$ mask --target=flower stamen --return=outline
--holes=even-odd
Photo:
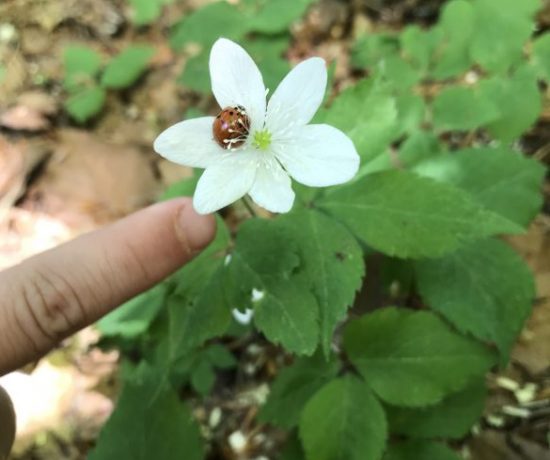
[[[256,131],[254,134],[252,145],[256,148],[260,150],[267,150],[271,144],[272,140],[272,134],[266,129],[262,129],[264,130]]]

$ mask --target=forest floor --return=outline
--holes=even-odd
[[[151,144],[161,128],[180,120],[186,109],[197,105],[206,111],[214,108],[213,99],[188,92],[175,82],[185,61],[170,50],[165,32],[172,19],[207,2],[203,0],[176,1],[152,27],[137,29],[128,25],[128,6],[123,0],[3,0],[0,4],[0,62],[5,64],[4,79],[0,85],[0,269],[6,268],[31,255],[110,222],[153,202],[163,189],[190,174],[189,170],[169,163],[153,153]],[[537,285],[537,297],[533,312],[512,353],[511,363],[504,372],[488,376],[490,391],[485,416],[468,439],[456,446],[468,458],[483,460],[549,460],[550,385],[550,183],[545,186],[546,205],[527,233],[511,241],[533,269]],[[83,459],[109,414],[116,394],[117,353],[104,353],[93,347],[99,335],[89,327],[40,361],[0,379],[0,383],[12,391],[19,418],[19,433],[13,459]],[[229,390],[218,386],[211,396],[195,403],[195,413],[214,446],[210,459],[273,458],[271,454],[281,439],[281,434],[253,421],[259,402],[282,361],[279,350],[261,340],[234,344],[240,357],[240,385]],[[64,100],[62,54],[64,47],[76,41],[113,55],[135,40],[146,41],[158,50],[146,75],[131,90],[109,95],[104,111],[95,121],[80,126],[71,121],[61,107]],[[352,39],[359,29],[398,28],[410,22],[428,23],[436,17],[441,1],[396,0],[391,2],[349,2],[325,0],[311,7],[303,21],[293,27],[293,44],[287,55],[293,61],[312,53],[328,58],[347,55]],[[550,107],[544,107],[545,116],[526,137],[525,142],[544,147],[538,150],[550,161]],[[343,58],[336,69],[335,82],[340,88],[351,82],[352,72]],[[550,6],[539,18],[546,28],[550,22]],[[245,434],[251,446],[236,446],[240,434]]]

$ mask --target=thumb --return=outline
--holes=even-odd
[[[215,221],[213,215],[201,216],[194,211],[190,199],[182,198],[149,207],[100,230],[84,235],[70,242],[32,258],[15,267],[0,273],[0,375],[9,371],[45,353],[62,339],[79,329],[95,321],[123,302],[157,283],[187,262],[211,241],[215,233]]]

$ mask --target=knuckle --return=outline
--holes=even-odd
[[[66,335],[75,330],[82,321],[85,311],[80,297],[65,277],[54,272],[49,271],[45,273],[37,269],[28,274],[22,285],[22,290],[20,298],[22,303],[21,308],[17,308],[19,326],[26,331],[26,335],[31,338],[37,349],[41,349],[44,342],[49,346],[63,339]]]

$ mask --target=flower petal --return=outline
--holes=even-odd
[[[351,139],[341,131],[331,126],[323,124],[304,126],[295,133],[295,137],[287,141],[274,142],[273,147],[275,154],[287,171],[296,181],[309,186],[328,186],[346,182],[353,178],[359,168],[360,158]]]
[[[213,139],[212,128],[214,117],[201,117],[180,122],[168,128],[159,135],[154,142],[154,150],[162,156],[169,160],[182,165],[193,167],[205,168],[219,159],[221,155],[225,152]]]
[[[292,189],[290,177],[273,156],[264,158],[257,171],[255,181],[249,193],[250,197],[260,206],[272,212],[283,213],[290,211],[294,201],[295,195]]]
[[[279,85],[269,101],[266,118],[266,124],[268,128],[276,137],[280,137],[291,127],[304,125],[310,122],[322,102],[325,93],[327,81],[327,73],[325,61],[321,58],[315,57],[303,61],[291,70]]]
[[[257,154],[252,151],[242,151],[240,152],[231,152],[224,155],[215,163],[208,167],[199,180],[195,192],[193,202],[196,211],[201,214],[206,214],[214,212],[234,202],[246,194],[251,188],[254,182],[258,165]]]
[[[264,121],[266,104],[266,92],[261,73],[249,54],[240,46],[229,40],[222,38],[216,41],[212,48],[209,61],[212,90],[218,103],[222,109],[229,106],[244,106],[251,120],[251,128],[261,129]]]

